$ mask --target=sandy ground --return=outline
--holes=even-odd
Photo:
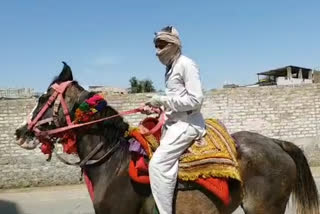
[[[71,186],[41,187],[39,188],[15,189],[11,190],[0,190],[0,213],[3,214],[94,214],[94,212],[90,198],[86,189],[85,185],[73,185]],[[320,190],[320,167],[317,169],[313,169],[314,174],[317,182],[318,190]],[[294,214],[294,208],[292,205],[287,208],[286,214]],[[240,208],[233,214],[243,214],[243,212]]]
[[[8,190],[0,192],[0,213],[3,214],[94,214],[94,212],[90,198],[86,189],[85,185],[74,185],[70,186],[63,186],[51,187],[33,188],[12,190]]]

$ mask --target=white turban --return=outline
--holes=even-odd
[[[154,40],[154,44],[158,40],[160,40],[168,42],[168,45],[167,45],[162,49],[157,48],[157,50],[156,54],[161,62],[162,63],[167,66],[171,64],[176,60],[178,59],[181,54],[181,43],[178,32],[174,27],[170,26],[169,26],[162,29],[157,33],[156,34]]]

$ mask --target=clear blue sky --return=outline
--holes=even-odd
[[[133,75],[140,79],[150,78],[158,89],[164,88],[164,69],[155,56],[152,40],[155,31],[166,25],[172,24],[179,30],[183,44],[183,53],[199,63],[204,89],[220,88],[224,82],[243,84],[253,83],[257,80],[256,73],[290,64],[312,68],[320,67],[320,1],[277,0],[259,1],[255,0],[195,1],[171,1],[167,0],[157,1],[146,0],[124,1],[53,0],[30,1],[2,0],[0,6],[0,87],[30,87],[42,92],[46,88],[54,76],[60,72],[62,67],[61,60],[65,61],[72,67],[75,78],[83,85],[104,85],[118,87],[129,87],[128,81]]]

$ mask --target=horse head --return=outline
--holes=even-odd
[[[61,72],[52,82],[49,86],[46,92],[39,97],[36,105],[32,111],[29,116],[29,121],[24,123],[18,128],[17,128],[15,133],[18,145],[25,149],[35,149],[40,142],[38,137],[36,136],[37,134],[36,130],[41,131],[45,131],[50,130],[66,125],[67,121],[65,114],[65,109],[61,107],[62,105],[60,98],[62,97],[65,104],[71,115],[72,113],[72,109],[77,105],[77,101],[79,101],[80,95],[85,90],[74,81],[71,68],[63,61],[64,66]],[[68,83],[63,90],[58,86],[62,86],[64,83]],[[64,91],[57,92],[57,90],[62,90]],[[59,92],[61,95],[59,98]]]
[[[25,149],[35,149],[38,144],[42,143],[42,152],[51,155],[55,143],[60,139],[67,139],[63,137],[66,135],[76,142],[77,138],[87,132],[77,130],[82,130],[74,127],[79,124],[74,124],[76,116],[76,111],[85,100],[87,106],[90,100],[97,97],[94,92],[88,92],[75,81],[74,81],[71,69],[67,64],[63,62],[64,66],[61,72],[53,81],[49,86],[46,92],[40,96],[36,105],[30,115],[28,122],[24,122],[16,131],[17,144]],[[128,129],[128,125],[121,116],[116,116],[109,120],[95,125],[94,131],[96,135],[99,135],[107,148],[114,145],[123,136]],[[118,115],[118,112],[110,106],[106,104],[106,102],[103,98],[104,104],[102,108],[101,105],[97,105],[94,109],[99,110],[88,120],[93,119],[106,118],[111,116]],[[94,145],[95,142],[91,143],[88,143],[89,146],[83,150],[90,150],[90,146]],[[43,149],[43,146],[47,147],[49,149]],[[81,145],[84,147],[87,145]]]

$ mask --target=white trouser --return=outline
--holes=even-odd
[[[168,126],[162,135],[159,146],[153,156],[149,164],[149,171],[151,187],[152,193],[158,208],[160,214],[172,214],[173,196],[177,180],[178,170],[179,158],[185,150],[189,147],[191,143],[198,135],[198,131],[192,126],[188,125],[186,129],[182,130],[177,129],[174,125],[172,126]]]

